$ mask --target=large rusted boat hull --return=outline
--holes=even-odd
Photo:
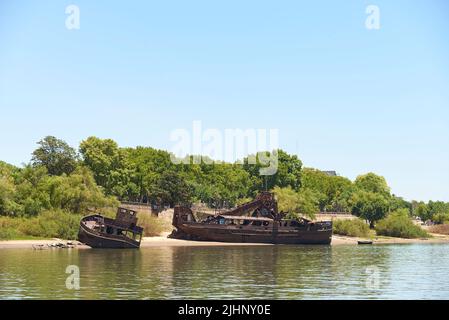
[[[78,235],[78,240],[83,243],[93,248],[98,248],[121,249],[137,249],[140,247],[140,243],[131,239],[121,236],[113,236],[104,234],[93,230],[87,227],[83,223],[84,218],[80,223],[80,227]]]
[[[237,226],[234,228],[228,226],[224,228],[217,225],[206,225],[199,223],[184,223],[176,226],[184,235],[193,240],[226,242],[239,243],[257,243],[280,244],[318,244],[327,245],[331,244],[332,238],[332,230],[297,230],[281,231],[277,232],[271,228],[267,228],[262,230],[254,230],[254,228],[246,228]]]
[[[292,218],[287,218],[287,214],[278,212],[278,205],[273,193],[262,192],[252,201],[218,215],[210,216],[201,221],[197,221],[191,209],[187,207],[175,206],[172,224],[177,230],[172,236],[184,239],[239,243],[297,244],[320,244],[329,245],[332,240],[332,221],[323,221],[313,222],[302,217]]]

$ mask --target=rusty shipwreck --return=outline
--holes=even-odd
[[[196,220],[191,208],[178,206],[174,208],[173,225],[176,229],[172,236],[176,238],[205,241],[212,241],[242,243],[300,244],[330,244],[332,239],[332,221],[313,222],[304,218],[294,219],[288,219],[285,213],[279,213],[277,202],[273,194],[268,192],[265,192],[258,195],[254,201],[247,203],[236,208],[216,215],[212,215],[201,221]]]
[[[139,248],[141,241],[143,232],[143,228],[137,226],[137,214],[135,211],[123,208],[118,208],[115,220],[99,215],[92,215],[84,217],[80,222],[80,226],[78,236],[79,241],[93,248]]]

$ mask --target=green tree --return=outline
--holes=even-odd
[[[20,169],[12,165],[7,163],[0,160],[0,175],[5,176],[12,176],[14,172],[18,171]]]
[[[317,213],[319,213],[318,199],[316,197],[314,193],[309,190],[305,189],[301,189],[298,193],[298,212],[312,219],[314,219]]]
[[[160,204],[167,204],[171,206],[180,205],[186,205],[190,204],[192,197],[192,190],[191,188],[180,175],[173,171],[165,171],[161,176],[154,191],[153,195],[158,199]]]
[[[389,198],[390,194],[390,189],[384,177],[377,175],[373,173],[369,173],[367,174],[358,176],[355,181],[354,184],[357,189],[365,191],[374,193],[378,193]]]
[[[21,209],[15,201],[16,189],[13,178],[5,172],[3,174],[0,168],[0,215],[9,215],[14,216],[16,213],[21,211]]]
[[[168,152],[151,148],[141,147],[129,148],[123,150],[126,160],[127,170],[129,173],[130,180],[127,187],[128,191],[126,196],[129,200],[143,202],[151,202],[151,196],[156,188],[162,174],[167,170],[171,170],[175,167],[171,162],[169,153]]]
[[[315,214],[319,212],[318,201],[310,190],[302,190],[297,192],[290,187],[281,188],[276,186],[273,191],[278,201],[278,208],[280,212],[288,213],[289,218],[297,218],[302,215],[307,216],[313,219],[315,216]]]
[[[44,166],[50,175],[56,175],[69,174],[75,170],[77,163],[77,158],[76,151],[64,141],[52,136],[48,136],[38,142],[39,147],[32,153],[32,164],[35,166]]]
[[[194,181],[195,189],[199,191],[198,198],[203,201],[211,204],[215,207],[231,207],[235,205],[238,199],[248,197],[251,187],[251,181],[248,173],[243,169],[241,165],[235,164],[222,163],[208,164],[202,163],[200,166],[200,174],[195,174],[198,179],[190,175],[189,181]],[[194,167],[187,169],[190,170],[196,171]]]
[[[23,216],[27,217],[40,215],[42,212],[50,210],[63,210],[70,213],[85,213],[90,209],[95,210],[104,207],[117,206],[118,202],[113,198],[105,197],[101,188],[96,184],[92,174],[88,168],[81,166],[77,167],[70,175],[62,174],[61,176],[49,175],[46,168],[47,167],[26,165],[23,169],[17,170],[10,176],[6,176],[0,173],[0,179],[3,183],[0,184],[0,214],[14,216]]]
[[[281,212],[294,212],[297,210],[298,206],[298,197],[297,192],[294,191],[291,187],[283,188],[276,186],[273,190],[273,191],[276,196],[278,203],[278,210]]]
[[[449,213],[449,204],[446,203],[442,201],[429,201],[427,205],[429,213],[432,217],[437,214],[442,214]]]
[[[252,181],[252,193],[254,195],[261,191],[270,190],[277,186],[282,188],[289,187],[296,191],[299,191],[301,184],[301,177],[302,161],[295,155],[290,155],[281,149],[274,152],[267,152],[265,153],[271,157],[275,157],[277,154],[277,170],[274,175],[264,176],[260,176],[260,169],[267,166],[260,161],[260,153],[256,156],[252,155],[244,159],[243,163],[244,165],[244,169],[250,174],[250,178]],[[250,161],[251,158],[256,160],[255,164]]]
[[[94,178],[90,170],[85,167],[80,167],[69,176],[54,177],[49,180],[47,184],[48,192],[50,199],[50,204],[53,209],[60,209],[74,213],[86,213],[89,209],[95,211],[100,208],[118,206],[119,204],[115,198],[105,196],[102,191],[95,182]]]
[[[239,199],[251,197],[251,193],[253,182],[248,172],[244,169],[242,165],[235,163],[235,164],[216,162],[203,161],[200,163],[180,164],[175,166],[178,173],[185,179],[186,183],[192,187],[193,193],[193,201],[200,201],[214,208],[233,207],[239,202]]]
[[[15,179],[16,188],[15,201],[18,205],[19,212],[18,210],[17,215],[33,216],[37,215],[43,210],[51,208],[50,199],[47,188],[50,177],[45,166],[34,167],[27,164],[20,172]]]
[[[415,214],[423,221],[431,220],[432,216],[432,215],[427,205],[423,202],[419,202],[415,210]]]
[[[371,228],[374,228],[375,222],[379,220],[384,218],[388,212],[389,208],[389,199],[380,193],[376,193],[362,190],[357,190],[352,196],[350,201],[352,206],[352,214],[353,214],[368,221]]]
[[[315,194],[315,196],[319,203],[320,210],[324,211],[326,207],[330,202],[329,196],[328,192],[331,184],[330,177],[325,173],[319,170],[314,169],[310,168],[303,168],[301,175],[301,179],[302,189],[309,190]]]
[[[302,171],[302,176],[301,180],[303,189],[311,190],[315,195],[319,202],[320,210],[323,211],[346,212],[350,211],[350,207],[348,201],[353,191],[353,186],[351,181],[346,178],[338,176],[331,176],[322,171],[310,168],[304,168]]]
[[[437,213],[432,216],[432,221],[436,223],[437,224],[447,224],[449,221],[449,213]]]
[[[80,143],[80,152],[83,158],[85,165],[93,172],[96,183],[103,187],[107,195],[114,195],[122,199],[127,195],[131,174],[131,173],[126,162],[126,155],[124,151],[119,148],[116,142],[110,139],[100,139],[96,137],[90,137]]]
[[[390,199],[390,211],[395,211],[401,209],[405,209],[407,210],[409,215],[413,214],[412,213],[412,203],[409,202],[400,197],[393,195],[392,196]]]

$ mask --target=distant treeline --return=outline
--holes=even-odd
[[[266,189],[274,191],[278,197],[280,210],[293,213],[314,214],[321,211],[337,212],[350,212],[363,218],[373,224],[395,210],[406,209],[410,216],[420,216],[423,220],[434,219],[439,221],[449,220],[449,204],[442,202],[409,202],[392,194],[384,178],[372,173],[359,176],[355,181],[339,176],[333,176],[316,169],[305,168],[297,156],[278,150],[278,170],[275,175],[264,177],[259,175],[260,164],[248,164],[248,159],[243,159],[243,164],[218,163],[212,164],[173,164],[169,152],[148,147],[122,148],[113,140],[90,137],[83,141],[77,150],[55,137],[49,136],[39,142],[29,164],[21,168],[0,162],[0,215],[16,217],[36,216],[47,210],[61,210],[68,213],[85,214],[87,210],[118,205],[119,201],[143,202],[158,205],[190,204],[200,202],[212,207],[232,207],[252,199],[257,193]]]

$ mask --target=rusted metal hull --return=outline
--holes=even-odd
[[[299,244],[330,244],[332,239],[332,221],[311,221],[301,217],[288,218],[284,212],[279,213],[277,202],[273,193],[262,192],[254,200],[221,214],[208,217],[201,221],[197,221],[191,208],[180,206],[175,206],[172,224],[177,230],[172,237],[196,240],[241,243]]]
[[[270,228],[259,230],[252,228],[248,228],[236,226],[205,225],[200,223],[193,222],[180,224],[176,227],[187,237],[193,240],[211,241],[241,243],[260,243],[283,244],[322,244],[327,245],[331,243],[332,237],[332,230],[277,230]]]
[[[105,248],[118,249],[129,248],[138,249],[140,246],[140,242],[131,239],[124,236],[110,235],[90,229],[82,222],[91,217],[89,216],[81,220],[80,225],[78,236],[78,240],[83,243],[93,248]]]

